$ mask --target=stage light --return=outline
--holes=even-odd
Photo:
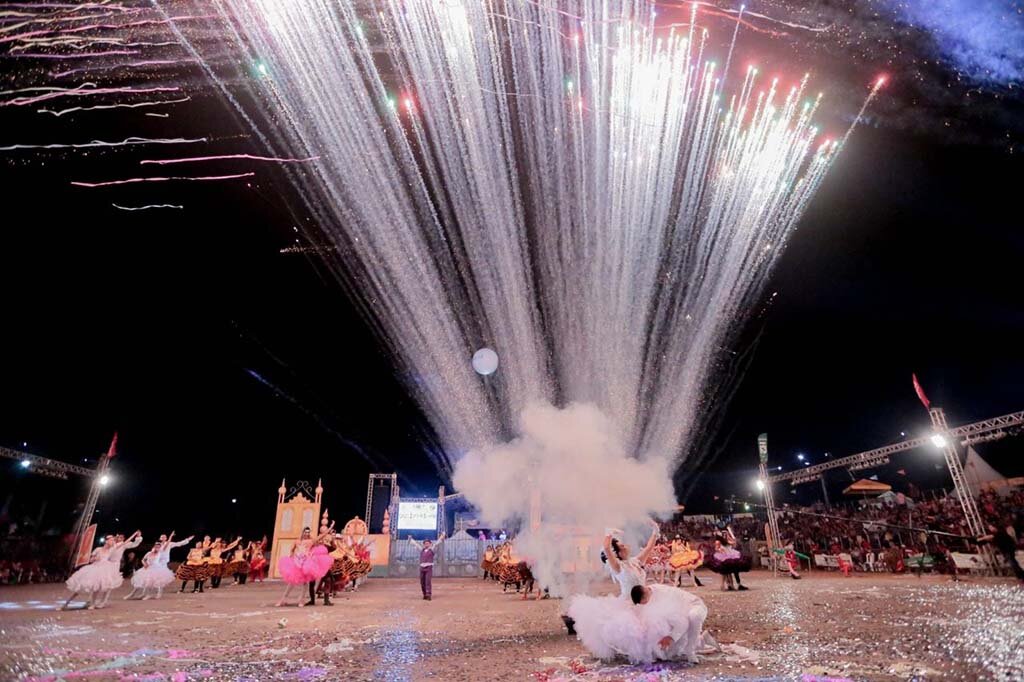
[[[232,498],[231,501],[232,505],[233,504],[237,503],[237,498]]]
[[[806,457],[802,454],[798,454],[797,457],[798,460],[803,461],[805,458]]]
[[[744,509],[745,511],[749,511],[750,510],[750,506],[748,503],[744,503]]]
[[[111,479],[109,475],[105,474],[99,478],[99,484],[102,486],[106,486],[110,483]]]
[[[763,480],[759,478],[759,479],[756,480],[755,484],[757,488],[759,491],[763,491],[765,488],[765,484]]]
[[[26,469],[29,468],[30,464],[31,464],[30,460],[26,459],[25,459],[20,462],[21,467]]]
[[[934,446],[938,448],[942,448],[946,447],[947,443],[946,439],[943,435],[939,434],[935,434],[931,436],[931,441]]]

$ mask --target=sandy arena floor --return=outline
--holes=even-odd
[[[492,583],[469,579],[436,579],[434,601],[421,601],[414,580],[372,579],[356,593],[339,596],[334,607],[274,608],[282,588],[278,583],[224,587],[201,595],[170,593],[159,601],[123,601],[124,587],[104,610],[59,612],[55,608],[66,595],[61,585],[0,588],[0,680],[59,680],[335,680],[645,680],[757,679],[761,680],[1024,679],[1024,590],[1007,580],[979,579],[954,584],[947,578],[900,576],[858,576],[847,578],[819,574],[797,582],[754,572],[746,579],[751,591],[725,594],[707,585],[697,591],[709,605],[708,628],[728,652],[704,656],[700,665],[612,666],[591,659],[576,639],[567,636],[558,616],[562,601],[523,601]]]

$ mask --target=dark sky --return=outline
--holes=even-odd
[[[250,182],[179,185],[162,197],[186,209],[126,213],[110,206],[151,203],[152,189],[85,190],[69,186],[68,180],[122,177],[124,163],[143,154],[131,150],[2,152],[0,178],[6,200],[0,240],[0,286],[4,327],[0,365],[0,444],[67,461],[95,460],[116,430],[121,436],[115,483],[103,496],[98,517],[104,529],[259,534],[270,531],[280,478],[324,481],[326,505],[340,522],[364,509],[367,472],[399,470],[409,494],[432,494],[439,482],[425,452],[428,429],[368,328],[317,260],[278,252],[295,238],[283,174],[264,169]],[[882,100],[874,124],[860,129],[840,157],[785,252],[767,293],[779,292],[750,330],[759,337],[752,360],[710,446],[720,455],[700,472],[683,469],[676,484],[694,510],[720,509],[722,496],[750,491],[757,433],[769,432],[773,460],[790,468],[798,451],[819,462],[826,452],[842,456],[921,432],[928,418],[912,392],[909,375],[914,371],[954,425],[1024,408],[1024,317],[1019,270],[1023,255],[1020,154],[1004,141],[1005,92],[980,104],[968,94],[921,102],[920,122],[907,123],[933,83],[915,76]],[[168,136],[168,121],[131,112],[85,113],[55,119],[10,106],[0,110],[0,144]],[[36,477],[4,459],[0,464],[0,501],[15,518],[37,515],[46,499],[44,526],[66,522],[85,485]],[[195,91],[192,102],[174,110],[173,135],[212,136],[226,152],[245,148],[235,123],[210,91]],[[1021,472],[1020,437],[981,450],[1009,474]],[[931,487],[946,483],[923,451],[902,456]],[[42,72],[28,70],[5,77],[21,84]],[[226,164],[209,172],[236,172]]]

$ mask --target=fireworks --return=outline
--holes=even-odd
[[[403,370],[434,379],[412,387],[451,455],[507,436],[521,408],[532,401],[593,403],[612,416],[632,452],[670,455],[684,451],[720,352],[760,293],[768,271],[843,142],[822,141],[812,120],[820,97],[807,95],[807,77],[791,85],[761,80],[755,68],[729,78],[729,91],[715,62],[705,59],[707,32],[692,20],[680,29],[658,30],[651,3],[593,0],[520,2],[384,1],[377,15],[361,14],[354,0],[228,0],[223,11],[248,64],[258,64],[265,111],[243,110],[247,120],[277,121],[259,131],[278,157],[315,159],[295,183],[323,230],[310,241],[331,243],[348,258],[340,269],[364,302]],[[468,362],[475,348],[495,348],[503,368],[485,384]]]

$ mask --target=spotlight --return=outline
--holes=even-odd
[[[803,461],[805,458],[806,457],[802,454],[798,454],[797,457],[798,460]]]
[[[233,504],[237,503],[237,498],[232,498],[231,501],[232,505]]]
[[[20,462],[21,467],[26,469],[30,467],[31,462],[27,459],[25,459]]]
[[[111,479],[109,475],[105,474],[99,478],[99,484],[102,486],[106,486],[110,483]]]
[[[757,479],[755,484],[757,488],[759,491],[763,491],[765,488],[765,484],[763,480],[759,478],[760,479]]]
[[[943,435],[939,434],[935,434],[931,436],[931,441],[934,446],[938,448],[942,448],[946,447],[947,443],[946,439]]]

